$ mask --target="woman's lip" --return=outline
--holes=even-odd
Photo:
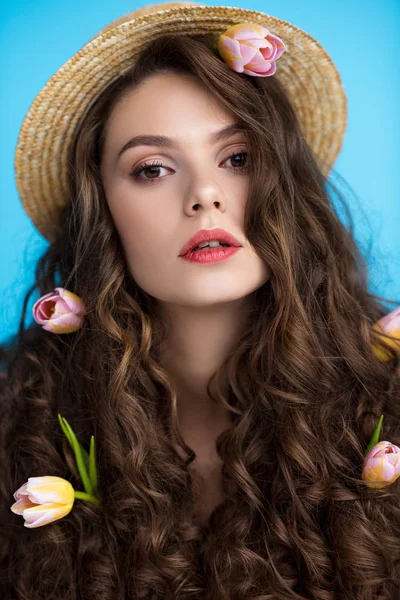
[[[237,252],[243,246],[234,246],[224,247],[220,246],[220,247],[204,250],[194,251],[190,251],[184,255],[179,256],[189,262],[194,262],[204,264],[219,262],[225,260]]]
[[[219,227],[215,227],[210,229],[204,229],[200,230],[189,239],[181,250],[179,256],[185,256],[189,252],[193,251],[193,248],[206,241],[217,240],[230,246],[237,247],[241,247],[240,242],[228,231]]]

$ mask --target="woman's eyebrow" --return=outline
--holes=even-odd
[[[156,146],[174,149],[179,148],[179,143],[175,140],[166,136],[154,135],[140,135],[132,138],[122,147],[117,156],[117,162],[120,157],[126,150],[142,145]],[[244,126],[238,123],[232,123],[211,134],[208,141],[211,145],[227,139],[237,133],[244,133]]]

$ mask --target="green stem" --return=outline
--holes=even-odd
[[[96,496],[89,494],[85,492],[79,491],[74,490],[74,497],[77,499],[81,499],[94,504],[94,505],[98,506],[100,505],[100,501],[99,500]]]
[[[89,495],[93,495],[94,490],[91,482],[87,473],[86,468],[82,454],[81,446],[68,422],[65,418],[61,417],[62,422],[64,423],[65,427],[68,432],[68,438],[73,449],[75,454],[75,457],[80,476],[82,480],[83,485],[86,491]]]
[[[379,419],[378,423],[372,435],[371,439],[365,452],[365,457],[371,449],[379,442],[379,437],[383,419],[385,415],[381,415]]]

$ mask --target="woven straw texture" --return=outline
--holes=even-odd
[[[68,149],[73,140],[79,122],[103,87],[129,67],[146,44],[157,35],[168,33],[200,34],[210,32],[215,35],[215,40],[232,25],[243,22],[254,22],[264,26],[284,41],[286,49],[277,63],[276,75],[284,86],[295,108],[305,137],[316,157],[323,173],[327,177],[341,148],[347,123],[347,100],[339,73],[329,55],[313,37],[290,23],[258,11],[224,6],[207,6],[190,2],[157,4],[143,7],[117,19],[105,27],[59,68],[37,95],[23,121],[17,143],[14,161],[16,184],[24,209],[40,233],[49,241],[53,241],[53,226],[57,213],[69,200],[67,190],[67,163]]]

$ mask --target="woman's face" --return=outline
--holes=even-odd
[[[107,124],[101,169],[106,198],[122,243],[131,274],[139,286],[149,294],[163,302],[187,306],[199,307],[238,300],[250,294],[265,283],[270,275],[269,270],[244,238],[243,227],[249,180],[247,155],[237,155],[247,150],[244,134],[240,132],[214,143],[210,141],[210,136],[235,120],[219,107],[210,93],[203,89],[194,77],[171,74],[158,74],[148,79],[126,96],[114,109]],[[185,261],[179,255],[184,244],[198,230],[216,227],[225,228],[236,237],[243,247],[228,259],[218,262],[203,264]],[[175,147],[156,144],[132,146],[120,153],[129,140],[140,135],[166,136],[173,141]],[[149,166],[135,175],[131,174],[145,163]],[[154,162],[163,164],[157,167],[152,166]]]

